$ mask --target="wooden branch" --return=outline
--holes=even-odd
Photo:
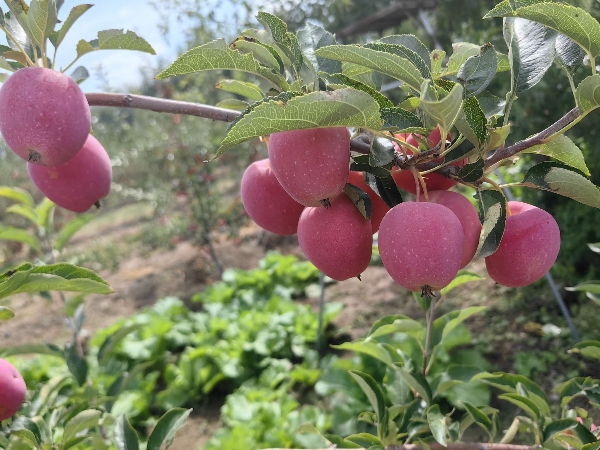
[[[241,112],[202,104],[138,95],[118,93],[87,93],[86,97],[90,106],[102,106],[128,108],[147,110],[162,113],[179,114],[200,117],[218,121],[231,122],[240,116]],[[542,143],[550,136],[564,128],[581,116],[579,109],[575,107],[556,122],[538,134],[507,147],[497,149],[485,162],[485,168],[489,167],[502,160],[507,159],[528,148]],[[367,135],[360,135],[351,141],[351,150],[361,153],[368,153],[370,149],[370,143]],[[424,170],[418,163],[422,160],[426,161],[431,159],[440,146],[413,156],[412,164],[417,164],[419,169]],[[397,166],[408,166],[409,159],[404,160],[402,156],[396,162]],[[436,172],[449,178],[453,178],[448,170],[441,169]]]
[[[147,110],[164,113],[188,115],[206,118],[218,121],[231,122],[237,118],[241,113],[237,111],[220,108],[212,106],[188,102],[130,94],[108,93],[87,93],[86,97],[90,106],[103,106],[129,108]]]
[[[237,111],[202,104],[138,95],[118,93],[87,93],[86,97],[90,106],[102,106],[148,110],[161,113],[178,114],[187,115],[211,119],[216,121],[231,122],[237,118],[241,113]],[[367,136],[361,134],[351,141],[351,149],[359,153],[368,154],[370,150],[370,142]]]
[[[449,444],[445,447],[437,443],[429,443],[426,445],[411,444],[403,445],[389,445],[385,447],[385,450],[539,450],[541,446],[528,446],[524,445],[502,444],[478,443],[453,443]],[[327,448],[317,449],[319,450],[332,450],[336,447],[329,447]],[[285,450],[283,449],[278,449],[273,448],[265,450]]]

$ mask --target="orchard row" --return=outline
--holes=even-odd
[[[368,186],[361,172],[350,171],[350,137],[346,128],[319,129],[297,130],[272,134],[268,141],[268,159],[255,162],[246,169],[241,184],[242,201],[248,214],[258,225],[271,232],[282,235],[298,234],[299,245],[308,259],[327,276],[339,281],[359,276],[367,267],[371,258],[373,240],[372,235],[378,232],[378,245],[382,261],[389,274],[398,284],[411,291],[437,291],[448,285],[460,270],[472,260],[477,250],[481,231],[479,217],[472,203],[461,194],[447,190],[457,182],[434,173],[425,176],[424,188],[428,191],[426,196],[417,193],[419,178],[408,170],[398,170],[392,173],[397,186],[417,196],[416,201],[403,203],[391,208]],[[519,202],[509,202],[505,231],[499,249],[485,260],[489,276],[499,284],[510,287],[526,286],[541,278],[554,264],[560,248],[560,233],[557,223],[550,214],[532,205]],[[343,191],[347,183],[356,186],[369,195],[372,205],[371,221],[367,221],[353,202]],[[437,128],[428,138],[429,147],[437,146],[441,138]],[[414,147],[419,147],[414,136],[408,136],[405,140]]]

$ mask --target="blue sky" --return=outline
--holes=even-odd
[[[98,51],[83,56],[75,66],[85,65],[93,76],[81,85],[84,91],[96,91],[104,86],[96,74],[99,63],[108,76],[108,83],[112,89],[124,90],[128,86],[137,84],[140,80],[139,68],[157,63],[158,58],[168,62],[175,59],[183,45],[184,39],[183,33],[174,26],[170,35],[165,40],[161,35],[158,28],[161,18],[147,0],[96,0],[93,7],[80,18],[71,29],[60,47],[55,68],[65,67],[76,57],[75,46],[80,39],[91,40],[96,38],[98,31],[108,29],[129,29],[140,35],[152,45],[158,56],[154,56],[138,52],[126,51]],[[73,6],[86,2],[82,0],[66,0],[59,14],[59,19],[64,20]]]

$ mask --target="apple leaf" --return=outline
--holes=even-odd
[[[238,95],[242,96],[254,101],[262,100],[264,98],[264,94],[259,87],[252,83],[236,80],[223,80],[215,85],[215,88],[219,89]]]
[[[106,294],[113,292],[108,283],[93,271],[64,263],[50,265],[34,266],[30,264],[24,264],[0,276],[0,300],[19,293],[49,291],[64,291]]]
[[[481,93],[492,81],[497,71],[498,63],[496,52],[493,45],[489,43],[480,47],[480,54],[469,57],[460,68],[457,74],[457,78],[464,88],[466,97],[470,97]]]
[[[571,198],[579,202],[596,208],[600,208],[600,189],[596,186],[580,172],[567,165],[554,162],[543,162],[534,166],[527,172],[523,181],[520,185],[549,191],[561,195]]]
[[[38,46],[45,47],[45,41],[52,32],[58,20],[56,0],[32,0],[27,15],[27,20],[31,35]]]
[[[260,104],[240,118],[230,129],[215,156],[219,156],[240,143],[256,137],[268,135],[272,133],[299,129],[318,128],[342,126],[364,128],[380,131],[382,123],[378,104],[371,96],[361,91],[349,88],[332,91],[320,91],[292,98],[288,101],[267,101]],[[319,108],[314,107],[318,102]]]
[[[556,32],[538,23],[521,18],[506,17],[504,21],[504,38],[509,49],[509,59],[511,66],[513,83],[512,91],[516,94],[526,91],[538,83],[553,63],[555,55]]]
[[[584,115],[597,108],[600,106],[600,75],[596,74],[588,77],[581,81],[577,87],[575,93],[576,102],[581,114]]]
[[[502,193],[497,190],[490,189],[486,190],[479,190],[475,197],[478,201],[479,207],[479,214],[482,225],[482,229],[476,254],[478,258],[482,258],[492,255],[498,248],[501,242],[504,232],[506,220],[507,208],[506,200]]]
[[[90,4],[82,4],[76,6],[72,8],[67,18],[63,23],[60,29],[57,31],[50,33],[49,38],[52,45],[56,48],[61,44],[69,30],[78,19],[94,5]]]
[[[276,86],[285,90],[289,87],[284,77],[271,69],[262,65],[250,54],[243,54],[236,50],[232,50],[223,39],[218,39],[188,51],[175,60],[169,67],[157,75],[156,79],[160,80],[175,76],[209,70],[226,69],[233,70],[237,70],[254,74],[262,77],[270,81]]]
[[[526,149],[522,153],[530,153],[548,156],[574,168],[582,172],[587,176],[590,176],[590,172],[585,162],[582,152],[569,138],[564,135],[559,135],[551,141],[547,143],[534,146]]]
[[[425,80],[421,88],[421,94],[420,105],[421,109],[446,131],[449,131],[457,120],[462,109],[463,101],[463,87],[459,84],[455,84],[448,94],[440,100],[432,99],[428,98],[427,94],[431,81]]]
[[[581,46],[588,54],[592,59],[600,54],[600,23],[584,10],[564,3],[556,2],[522,2],[517,2],[516,9],[511,8],[500,10],[497,7],[484,17],[506,17],[510,16],[524,18],[546,26],[566,36]],[[519,3],[530,5],[520,7]]]
[[[320,48],[314,53],[319,56],[363,66],[404,82],[417,91],[419,91],[423,78],[421,74],[411,61],[398,55],[376,50],[358,45],[333,45]]]

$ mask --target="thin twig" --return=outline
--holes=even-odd
[[[426,340],[423,355],[423,368],[424,376],[426,376],[427,369],[428,365],[427,362],[431,348],[431,343],[433,328],[433,324],[435,316],[435,310],[437,297],[432,294],[430,307],[426,317],[427,321]]]
[[[451,443],[446,446],[443,446],[437,443],[428,443],[423,445],[417,444],[395,445],[389,445],[384,448],[387,450],[539,450],[541,446],[532,446],[508,444],[484,443]],[[327,448],[317,449],[319,450],[331,450],[336,447],[329,447]],[[282,449],[272,448],[267,450],[284,450]]]
[[[487,168],[503,160],[510,158],[520,152],[530,147],[544,143],[547,138],[560,131],[567,126],[580,117],[580,112],[578,107],[575,107],[556,122],[544,130],[533,136],[524,140],[518,142],[508,147],[498,149],[489,157],[485,160],[485,167]]]

